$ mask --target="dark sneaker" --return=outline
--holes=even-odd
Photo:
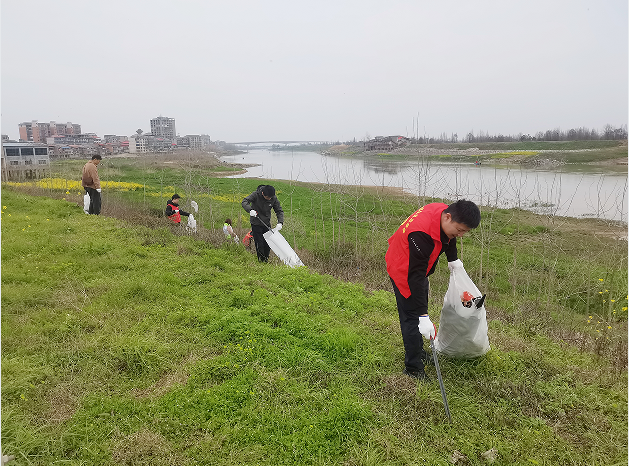
[[[419,371],[412,371],[405,368],[403,372],[404,374],[421,381],[427,382],[431,381],[430,380],[423,370]]]

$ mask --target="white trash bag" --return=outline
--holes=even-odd
[[[84,209],[83,209],[86,214],[89,214],[90,198],[89,194],[86,193],[84,196]]]
[[[286,240],[276,228],[271,231],[267,231],[263,235],[272,250],[286,265],[293,268],[295,267],[304,266],[304,264]]]
[[[198,213],[198,205],[196,201],[192,200],[191,203],[191,205],[195,212]]]
[[[197,231],[197,224],[196,220],[192,214],[191,213],[188,217],[187,228],[189,230],[196,233]]]
[[[469,277],[460,261],[458,261],[458,265],[454,266],[451,271],[448,289],[444,298],[444,304],[441,312],[439,328],[435,340],[435,348],[437,352],[453,357],[472,358],[484,355],[490,348],[488,337],[488,328],[484,303],[484,297]]]

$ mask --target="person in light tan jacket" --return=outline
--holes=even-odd
[[[91,157],[93,158],[84,165],[82,172],[82,185],[86,192],[90,197],[90,203],[88,213],[90,214],[99,215],[101,210],[101,187],[97,167],[103,158],[97,154]]]

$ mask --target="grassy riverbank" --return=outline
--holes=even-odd
[[[452,143],[413,145],[396,149],[390,152],[375,151],[367,152],[353,146],[333,153],[339,155],[375,157],[382,160],[405,160],[419,156],[428,160],[441,161],[445,158],[462,162],[478,162],[498,165],[503,164],[533,166],[557,166],[564,165],[573,166],[586,165],[603,166],[608,170],[614,170],[627,173],[628,141],[524,141],[523,142],[465,143]]]
[[[226,216],[232,217],[241,236],[247,229],[247,218],[239,203],[261,181],[213,178],[202,169],[186,166],[131,171],[110,159],[102,164],[104,207],[102,217],[85,216],[78,205],[82,194],[71,178],[41,186],[3,186],[2,209],[2,435],[3,453],[17,454],[16,464],[263,464],[449,464],[460,452],[470,464],[488,464],[483,454],[496,457],[494,464],[620,465],[627,457],[627,257],[626,226],[600,221],[538,216],[526,211],[483,208],[482,226],[461,241],[460,255],[470,275],[487,295],[491,352],[474,361],[441,360],[454,424],[446,424],[438,383],[418,384],[401,374],[403,354],[395,305],[382,260],[388,236],[417,205],[418,199],[376,189],[274,182],[286,215],[284,233],[309,269],[288,270],[276,261],[260,266],[251,251],[225,241],[218,230]],[[175,191],[199,203],[200,232],[192,237],[160,216],[167,198]],[[448,274],[443,263],[431,280],[431,313],[437,323]]]

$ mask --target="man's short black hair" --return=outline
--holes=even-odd
[[[275,189],[273,186],[269,185],[265,185],[262,189],[262,191],[265,196],[272,197],[275,195]]]
[[[100,154],[96,154],[92,156],[91,160],[96,160],[94,159],[101,160],[102,160],[102,156]]]
[[[181,198],[181,196],[177,194],[173,194],[172,198],[170,199],[172,200]]]
[[[450,213],[453,221],[459,223],[461,223],[472,229],[477,227],[480,223],[481,219],[480,211],[478,207],[474,202],[463,199],[461,199],[451,204],[443,211],[446,213]]]

